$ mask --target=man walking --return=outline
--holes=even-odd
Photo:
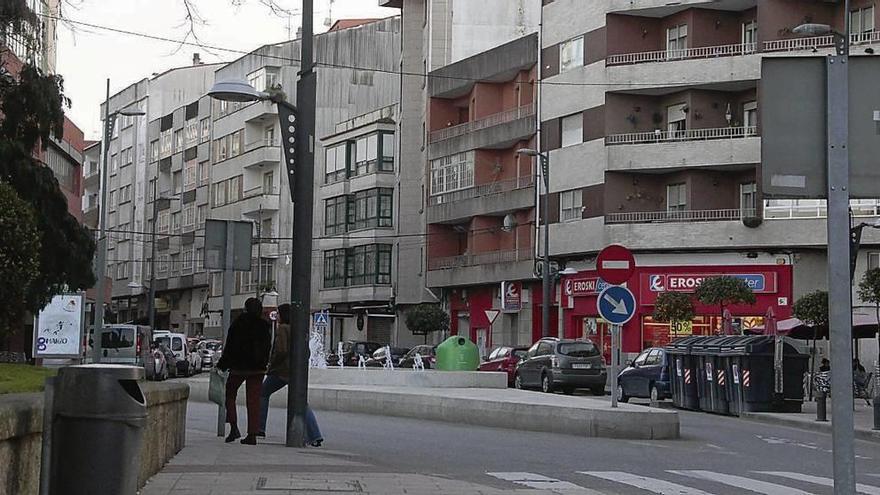
[[[287,385],[288,374],[290,365],[289,360],[290,318],[291,305],[286,303],[279,306],[278,310],[280,322],[276,332],[268,373],[262,386],[261,396],[260,425],[258,436],[265,436],[269,406],[270,395]],[[313,411],[307,406],[305,419],[306,437],[306,443],[314,447],[321,447],[323,438]]]
[[[230,327],[221,357],[217,364],[218,370],[229,370],[226,386],[226,420],[230,425],[230,432],[225,441],[229,443],[241,437],[237,424],[236,397],[241,384],[246,382],[246,399],[248,424],[247,435],[240,443],[248,445],[255,445],[259,424],[259,405],[261,384],[267,369],[271,346],[271,331],[269,323],[262,318],[262,305],[259,299],[249,298],[245,303],[245,312],[238,317]]]

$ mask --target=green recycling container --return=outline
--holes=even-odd
[[[479,350],[475,344],[463,336],[452,336],[440,344],[436,348],[436,369],[447,371],[474,371],[478,369],[480,362]]]

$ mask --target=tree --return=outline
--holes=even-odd
[[[31,312],[37,312],[55,295],[66,290],[81,290],[93,286],[95,281],[92,271],[92,262],[95,246],[91,233],[67,212],[67,201],[50,169],[42,164],[33,154],[38,150],[46,151],[50,138],[62,138],[64,121],[64,107],[69,105],[69,99],[64,95],[63,78],[58,75],[44,74],[40,69],[25,63],[20,68],[12,63],[13,58],[7,48],[0,47],[0,151],[0,179],[8,183],[17,194],[33,211],[39,239],[39,264],[38,275],[15,300],[3,300],[4,307],[20,307]],[[0,18],[5,28],[26,40],[38,31],[39,19],[29,11],[25,0],[0,1]],[[0,283],[8,284],[8,278]]]
[[[412,307],[406,311],[405,321],[407,326],[413,334],[425,336],[425,343],[429,333],[436,332],[443,332],[448,331],[450,323],[450,316],[437,304],[424,303]]]
[[[745,304],[754,304],[756,301],[755,295],[744,279],[735,277],[727,276],[717,276],[704,279],[697,288],[695,292],[694,297],[703,304],[711,306],[720,306],[720,314],[723,318],[724,310],[728,305]]]
[[[680,292],[664,292],[659,294],[655,302],[653,315],[653,319],[659,322],[670,323],[677,332],[681,322],[690,321],[695,317],[695,310],[692,298],[688,294]]]
[[[12,304],[3,304],[7,308],[0,312],[0,338],[13,333],[20,327],[25,307],[14,302],[25,300],[29,288],[39,277],[39,262],[40,242],[33,211],[29,204],[22,200],[8,183],[0,182],[0,230],[3,234],[0,238],[0,301],[12,301]]]
[[[858,295],[863,301],[874,304],[875,308],[875,315],[880,326],[880,268],[873,268],[866,272],[859,284]],[[878,362],[880,362],[880,331],[878,331]]]
[[[811,293],[804,295],[795,302],[792,308],[792,314],[799,319],[816,330],[822,327],[827,327],[828,323],[828,294],[826,291],[818,290]]]

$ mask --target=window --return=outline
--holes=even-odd
[[[392,246],[384,244],[359,246],[347,249],[338,249],[324,252],[324,288],[334,288],[348,286],[373,285],[386,285],[391,283],[391,256]]]
[[[247,75],[247,79],[250,84],[259,91],[265,91],[280,84],[279,77],[279,68],[275,67],[264,67]]]
[[[345,179],[347,174],[347,151],[348,147],[347,143],[344,143],[326,148],[325,153],[325,183],[333,183]]]
[[[111,209],[115,209],[117,205],[117,192],[115,191],[110,191],[109,194],[109,208]]]
[[[184,207],[183,212],[183,228],[188,231],[195,229],[196,223],[196,205],[192,203]]]
[[[110,172],[111,174],[115,174],[118,170],[119,166],[119,158],[117,154],[113,154],[111,155],[110,166]]]
[[[186,121],[184,131],[185,129],[185,142],[187,147],[194,144],[198,143],[199,137],[199,121],[194,118]]]
[[[562,131],[561,143],[562,147],[566,147],[583,143],[583,113],[579,113],[563,117],[561,121],[561,133]]]
[[[187,250],[182,253],[182,261],[181,272],[185,274],[192,273],[194,268],[194,252],[191,250]]]
[[[263,194],[277,194],[277,191],[275,189],[274,173],[270,171],[263,175]]]
[[[169,261],[169,267],[171,271],[173,276],[179,271],[181,267],[180,258],[180,254],[171,254]]]
[[[687,114],[686,110],[688,106],[684,103],[668,106],[667,109],[667,125],[670,136],[672,138],[678,137],[679,134],[684,132],[687,128],[686,120]]]
[[[229,102],[224,100],[220,100],[219,102],[218,100],[218,114],[219,116],[223,116],[229,113]]]
[[[167,209],[158,213],[157,233],[166,234],[169,232],[170,222],[170,213]]]
[[[210,140],[210,118],[207,117],[200,120],[200,141],[203,142]]]
[[[132,164],[133,161],[132,156],[132,148],[130,147],[125,149],[121,153],[122,157],[121,164],[122,167]]]
[[[159,158],[159,140],[155,140],[150,142],[150,158],[151,162],[156,162]]]
[[[147,197],[147,201],[150,202],[154,201],[156,196],[156,191],[157,179],[151,179],[148,184]]]
[[[227,199],[229,203],[237,202],[241,199],[242,191],[242,176],[237,176],[229,179],[228,189],[227,194]]]
[[[271,217],[263,219],[262,223],[260,226],[260,235],[262,242],[272,242],[275,240],[274,237],[273,220]]]
[[[874,16],[874,6],[858,9],[850,11],[851,29],[851,37],[854,42],[860,42],[871,41],[871,37],[875,27]]]
[[[213,203],[215,207],[225,205],[227,202],[227,182],[225,181],[214,184],[213,195]]]
[[[120,188],[119,193],[119,204],[130,202],[132,198],[131,197],[132,185],[125,185]]]
[[[880,268],[880,252],[869,252],[867,257],[868,263],[868,269],[870,270]]]
[[[641,353],[634,361],[634,365],[642,366],[646,363],[648,358],[650,354],[650,350],[646,350]]]
[[[463,189],[473,187],[474,183],[474,152],[470,151],[453,155],[431,161],[431,195],[437,195]]]
[[[345,196],[338,197],[325,200],[325,235],[331,235],[344,233],[346,229],[346,209],[347,201]]]
[[[578,189],[578,190],[565,191],[560,193],[560,221],[565,221],[578,220],[582,218],[582,191]]]
[[[553,353],[553,345],[547,342],[539,342],[535,354],[535,356],[549,355]]]
[[[743,108],[743,125],[747,127],[757,127],[758,122],[757,113],[757,103],[758,102],[754,101],[744,103]]]
[[[173,132],[173,136],[174,150],[175,153],[182,152],[184,148],[183,129],[178,129]]]
[[[179,233],[181,230],[181,216],[182,216],[180,212],[175,212],[171,214],[171,228],[173,233]]]
[[[685,183],[680,183],[674,184],[667,185],[667,212],[680,211],[685,211],[687,208],[687,191]]]
[[[116,269],[116,279],[121,280],[126,279],[128,275],[128,262],[122,262],[117,264]]]
[[[241,146],[242,136],[243,132],[239,130],[231,134],[230,141],[229,152],[229,156],[232,157],[238,156],[241,152]]]
[[[579,67],[584,65],[584,37],[581,36],[565,42],[560,45],[560,72],[565,72],[574,68]]]
[[[210,179],[210,163],[207,161],[203,161],[198,163],[198,171],[199,185],[204,185],[208,183]]]
[[[194,256],[194,271],[199,272],[204,271],[203,265],[204,257],[204,248],[196,248]]]
[[[390,227],[392,223],[392,215],[393,189],[387,188],[381,188],[357,192],[350,196],[347,211],[347,230],[354,230],[379,227]]]
[[[160,132],[160,152],[160,157],[164,157],[170,155],[172,150],[172,129],[168,129]]]
[[[742,43],[746,52],[754,51],[757,44],[758,38],[758,25],[756,19],[742,24]]]
[[[211,272],[210,275],[210,294],[213,296],[221,296],[223,293],[223,272]]]
[[[195,160],[191,160],[184,163],[183,174],[183,182],[184,190],[188,190],[196,188],[198,180],[198,164]]]
[[[172,173],[172,185],[173,193],[176,195],[181,194],[183,185],[182,178],[182,171],[176,171]]]
[[[395,135],[392,133],[380,133],[381,139],[380,145],[381,147],[381,160],[379,164],[379,170],[383,172],[394,172]]]
[[[688,25],[683,25],[675,26],[667,29],[667,58],[680,58],[684,56],[687,48],[687,43]]]
[[[345,265],[346,249],[337,249],[333,250],[325,251],[324,256],[324,288],[336,288],[345,286]]]
[[[748,217],[755,216],[757,205],[757,188],[755,182],[750,182],[748,183],[744,183],[740,185],[740,201],[741,215],[744,217]]]
[[[264,128],[264,142],[266,146],[277,146],[278,144],[275,139],[275,126],[269,126]]]
[[[199,228],[203,228],[207,219],[208,211],[208,205],[199,205],[197,208],[197,223]]]
[[[378,134],[372,134],[370,135],[361,137],[357,139],[354,149],[354,167],[352,171],[353,176],[363,175],[375,172],[378,158]]]

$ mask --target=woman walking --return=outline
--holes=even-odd
[[[217,364],[218,369],[230,372],[226,384],[226,422],[230,424],[230,431],[225,441],[229,443],[241,437],[237,424],[236,397],[242,383],[246,383],[247,429],[247,436],[241,440],[242,444],[255,445],[259,426],[260,392],[262,381],[267,369],[271,346],[271,331],[269,323],[262,318],[262,305],[259,299],[249,298],[245,303],[245,311],[231,325],[223,348],[222,355]]]

